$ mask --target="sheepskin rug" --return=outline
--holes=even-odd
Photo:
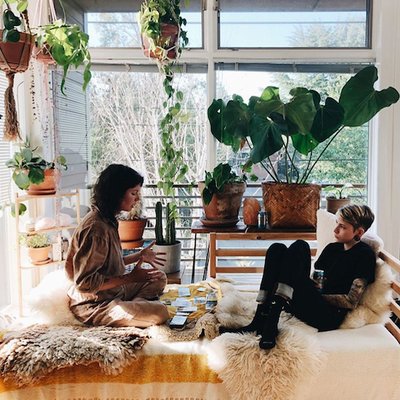
[[[88,365],[92,363],[97,363],[105,374],[115,375],[121,372],[123,368],[133,363],[136,359],[135,352],[143,347],[147,340],[142,330],[134,328],[115,328],[105,327],[85,328],[77,326],[57,326],[35,325],[23,330],[7,335],[0,347],[0,373],[3,379],[12,381],[19,386],[31,384],[55,370],[73,365]]]
[[[238,334],[226,333],[214,339],[208,349],[208,360],[210,367],[216,371],[234,400],[265,400],[289,400],[294,394],[294,390],[301,380],[309,378],[318,371],[324,360],[324,355],[321,350],[316,335],[317,331],[298,320],[285,314],[279,322],[279,333],[276,347],[270,350],[260,350],[259,345],[259,338],[254,334]],[[220,323],[225,326],[236,327],[248,324],[251,320],[254,313],[256,293],[238,292],[230,283],[222,283],[221,288],[224,296],[216,308],[216,316]]]

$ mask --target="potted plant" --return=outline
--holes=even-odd
[[[358,195],[363,196],[359,189],[355,188],[351,183],[347,183],[342,186],[338,187],[332,186],[328,186],[323,189],[327,193],[326,198],[326,208],[328,212],[335,214],[342,207],[350,203],[351,200],[350,197],[351,192],[355,191]]]
[[[188,41],[186,31],[181,28],[186,24],[186,20],[181,17],[180,0],[147,0],[142,3],[139,15],[139,23],[144,53],[147,57],[155,58],[162,65],[169,64],[179,57],[183,47],[187,45]]]
[[[290,91],[291,99],[286,104],[281,100],[278,87],[266,87],[260,96],[251,97],[247,104],[240,96],[235,96],[226,103],[220,99],[213,101],[208,110],[208,115],[212,133],[217,140],[232,147],[235,152],[247,144],[251,150],[244,168],[249,169],[257,163],[264,169],[270,181],[263,183],[263,196],[265,208],[269,215],[269,223],[271,227],[303,227],[316,228],[316,211],[319,206],[320,190],[319,185],[308,185],[308,179],[311,172],[333,140],[347,127],[357,127],[363,125],[382,109],[398,101],[399,93],[392,87],[379,91],[374,90],[374,84],[378,78],[376,66],[368,66],[349,79],[342,88],[339,100],[328,97],[323,105],[319,92],[304,88],[295,88]],[[319,156],[313,161],[312,152],[319,145],[323,146]],[[298,154],[307,157],[306,167],[301,169]],[[283,171],[277,171],[277,162],[280,158],[284,162],[279,164]]]
[[[8,87],[5,92],[4,98],[5,106],[4,136],[4,140],[14,141],[20,139],[19,126],[13,90],[14,78],[15,73],[26,71],[29,65],[29,61],[31,56],[34,38],[30,31],[27,9],[28,3],[26,0],[0,0],[1,5],[6,7],[3,13],[3,24],[4,28],[0,31],[0,50],[1,54],[0,61],[0,69],[5,72],[8,79]],[[11,10],[10,3],[16,3],[17,11],[17,15]]]
[[[239,176],[233,171],[228,163],[221,163],[216,166],[212,172],[205,172],[205,181],[198,184],[202,199],[205,216],[201,221],[205,226],[226,226],[235,225],[238,221],[238,217],[243,195],[246,189],[246,176]]]
[[[42,264],[46,263],[50,261],[49,254],[51,247],[51,242],[46,234],[35,234],[31,235],[25,234],[20,236],[20,243],[28,248],[28,254],[30,261],[34,264]]]
[[[89,35],[81,30],[79,26],[74,24],[73,25],[64,23],[62,20],[57,20],[50,24],[43,25],[36,28],[36,44],[38,48],[38,52],[47,53],[51,56],[55,63],[63,68],[63,73],[61,85],[61,91],[65,96],[65,84],[67,73],[72,66],[76,68],[80,66],[84,66],[83,79],[83,90],[85,90],[91,78],[91,57],[88,48]]]
[[[156,239],[156,243],[153,247],[153,250],[164,254],[166,261],[163,268],[160,268],[167,274],[176,272],[180,270],[181,247],[181,242],[176,239],[176,229],[175,225],[176,215],[176,209],[175,204],[167,203],[166,208],[166,220],[165,237],[163,233],[163,208],[161,202],[157,202],[155,207],[156,217],[155,233]]]
[[[121,242],[137,242],[142,241],[144,230],[147,223],[147,219],[144,214],[143,200],[141,194],[139,200],[135,204],[133,208],[128,212],[123,211],[117,216],[118,224],[118,231]]]
[[[56,181],[55,172],[57,168],[67,169],[66,160],[64,156],[59,156],[54,160],[50,162],[46,161],[40,156],[35,154],[37,147],[32,149],[28,141],[21,146],[20,150],[14,153],[13,157],[6,162],[6,166],[13,169],[13,173],[12,178],[17,186],[21,189],[24,190],[28,189],[28,194],[54,194],[56,191]]]

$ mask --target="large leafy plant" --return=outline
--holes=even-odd
[[[380,110],[397,102],[399,98],[399,92],[392,87],[379,91],[374,90],[374,84],[378,78],[377,68],[369,65],[349,79],[342,89],[339,100],[328,97],[323,105],[320,94],[316,90],[299,87],[290,90],[291,99],[286,104],[282,101],[277,87],[266,87],[260,97],[252,96],[247,105],[240,96],[235,96],[226,103],[221,99],[214,100],[207,111],[212,133],[217,140],[231,147],[236,152],[247,144],[251,151],[244,167],[247,171],[255,164],[260,164],[274,182],[306,183],[313,169],[334,139],[347,127],[357,127],[363,125],[376,115]],[[284,159],[284,178],[280,177],[274,163],[278,159]],[[299,160],[298,153],[309,158],[306,167],[301,171],[298,164]],[[323,147],[317,158],[313,160],[313,151],[319,144]]]
[[[18,187],[23,190],[27,189],[32,184],[41,184],[44,180],[44,171],[47,169],[52,169],[57,168],[67,169],[66,160],[64,156],[59,156],[54,160],[50,162],[45,160],[39,155],[35,154],[37,148],[31,148],[29,142],[26,142],[20,149],[14,153],[13,157],[6,162],[6,166],[13,169],[13,173],[12,178]]]
[[[215,194],[223,192],[226,184],[241,183],[246,181],[246,175],[239,176],[233,171],[228,163],[221,163],[216,166],[212,172],[205,171],[205,187],[202,193],[202,198],[206,206],[211,202],[212,198]]]
[[[91,57],[88,48],[89,35],[81,30],[79,26],[74,24],[72,25],[64,23],[62,20],[58,20],[53,23],[38,27],[36,33],[36,42],[38,47],[46,49],[51,55],[55,62],[63,68],[63,73],[61,85],[61,90],[64,95],[64,91],[67,73],[72,66],[76,68],[80,66],[84,66],[83,79],[83,90],[85,90],[91,78]]]

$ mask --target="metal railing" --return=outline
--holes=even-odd
[[[180,217],[177,223],[177,239],[182,242],[182,261],[190,270],[193,264],[194,237],[191,233],[192,222],[202,217],[203,213],[202,203],[197,185],[176,185],[174,201],[176,202],[178,211]],[[152,239],[155,237],[154,231],[155,219],[155,205],[157,201],[161,201],[165,204],[173,198],[165,197],[160,189],[155,185],[145,185],[142,190],[144,201],[149,221],[145,231],[145,238]],[[196,245],[196,259],[194,263],[196,270],[202,270],[205,266],[207,247],[207,234],[198,234]],[[262,203],[262,189],[260,183],[248,183],[244,198],[255,198]],[[361,192],[358,196],[357,201],[365,201],[366,195],[366,186],[362,184],[354,184]],[[321,188],[332,186],[340,187],[340,184],[323,184]],[[321,206],[325,205],[325,200],[323,197],[321,201]],[[242,218],[242,209],[240,209],[239,218]]]

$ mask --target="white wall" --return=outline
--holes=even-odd
[[[382,111],[373,123],[373,130],[371,144],[371,180],[370,184],[371,204],[377,215],[377,232],[384,239],[386,249],[399,258],[400,252],[400,157],[400,104],[399,102],[388,109]],[[391,85],[400,91],[400,0],[379,0],[374,2],[374,17],[373,45],[376,55],[376,62],[379,72],[379,79],[378,86],[383,89]]]

